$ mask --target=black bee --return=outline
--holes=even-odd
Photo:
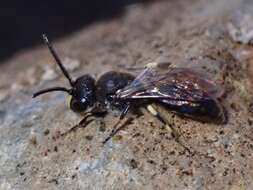
[[[111,71],[104,74],[96,81],[92,76],[86,74],[74,80],[70,76],[64,67],[47,37],[43,34],[43,39],[56,61],[56,62],[68,80],[71,88],[59,87],[50,88],[38,91],[32,97],[36,97],[42,94],[54,91],[63,91],[71,95],[70,107],[74,112],[81,113],[85,115],[79,125],[85,125],[88,117],[93,116],[100,116],[106,114],[108,110],[115,109],[120,111],[119,121],[116,125],[125,117],[129,110],[135,110],[142,106],[146,106],[151,113],[156,116],[166,125],[166,118],[162,118],[160,114],[149,105],[154,103],[163,106],[169,110],[190,118],[206,122],[224,123],[226,119],[224,111],[221,105],[217,99],[221,96],[222,92],[218,85],[188,68],[177,68],[173,67],[168,63],[154,63],[150,64],[136,77],[130,74],[121,72]],[[114,130],[108,138],[104,142],[108,141],[118,130]]]

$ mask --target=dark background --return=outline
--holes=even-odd
[[[41,42],[41,33],[47,33],[51,39],[63,36],[75,31],[98,20],[109,19],[116,16],[120,16],[124,12],[124,8],[128,5],[141,2],[148,2],[144,0],[91,0],[93,1],[85,0],[77,0],[73,1],[69,0],[56,1],[50,0],[39,1],[33,0],[22,1],[7,1],[1,2],[0,15],[1,26],[0,39],[1,46],[0,51],[0,61],[4,60],[20,49],[32,46]]]

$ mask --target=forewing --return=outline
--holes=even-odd
[[[147,67],[143,72],[139,74],[133,82],[117,93],[117,96],[121,98],[137,99],[138,98],[164,98],[174,100],[197,101],[212,97],[216,98],[220,96],[222,91],[220,87],[212,81],[204,77],[200,74],[188,68],[163,67],[165,66],[163,65]]]

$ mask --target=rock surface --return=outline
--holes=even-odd
[[[0,86],[0,190],[55,189],[157,189],[190,189],[194,190],[213,189],[249,190],[253,188],[253,98],[252,94],[253,58],[253,48],[246,44],[250,42],[248,33],[240,32],[240,39],[246,35],[242,44],[238,44],[233,29],[248,28],[238,19],[234,19],[236,15],[251,15],[246,8],[253,7],[251,0],[196,0],[188,1],[180,0],[178,1],[157,1],[147,4],[138,4],[127,7],[122,17],[92,25],[70,36],[55,42],[56,48],[73,76],[89,73],[97,77],[108,70],[123,70],[129,67],[141,67],[151,61],[167,60],[177,65],[201,68],[205,73],[223,84],[225,93],[221,101],[227,111],[228,119],[227,124],[219,125],[203,123],[180,117],[168,112],[166,114],[172,125],[179,131],[182,142],[193,151],[192,155],[175,141],[156,119],[144,114],[122,130],[103,147],[101,143],[110,132],[117,118],[110,114],[105,117],[105,125],[98,119],[89,124],[88,128],[78,130],[63,137],[59,135],[78,123],[81,118],[69,110],[65,103],[65,95],[60,93],[52,93],[36,99],[31,98],[33,91],[58,84],[67,85],[66,81],[56,66],[47,49],[43,46],[22,51],[1,65]]]

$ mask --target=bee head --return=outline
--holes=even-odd
[[[68,93],[70,95],[70,99],[68,104],[72,111],[80,113],[86,111],[88,107],[94,106],[93,105],[96,99],[95,92],[95,80],[89,75],[84,75],[78,78],[74,81],[72,79],[66,69],[63,65],[51,44],[45,34],[43,36],[44,43],[45,42],[54,58],[57,64],[60,68],[63,73],[68,80],[70,84],[71,88],[59,87],[54,87],[41,90],[33,94],[33,98],[46,93],[54,91],[60,91]]]
[[[74,83],[70,93],[70,99],[68,104],[71,109],[75,112],[84,112],[88,107],[92,107],[94,104],[96,99],[95,92],[95,80],[89,75],[84,75],[80,77],[74,82]]]

